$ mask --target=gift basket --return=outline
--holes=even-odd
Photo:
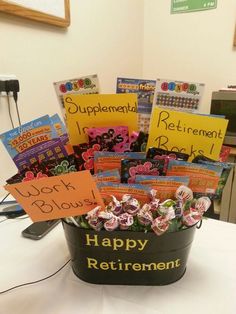
[[[75,274],[84,281],[100,284],[157,285],[169,284],[178,280],[184,275],[191,246],[196,229],[201,223],[203,215],[211,205],[211,199],[222,193],[230,164],[216,161],[215,156],[221,154],[219,149],[212,155],[205,156],[200,148],[189,154],[178,146],[178,139],[174,135],[175,146],[161,145],[154,146],[151,138],[158,138],[153,126],[158,126],[155,121],[163,121],[163,125],[167,127],[167,119],[175,112],[167,109],[163,118],[163,111],[159,111],[159,120],[153,113],[149,121],[150,125],[149,134],[138,125],[138,113],[134,95],[124,95],[120,98],[115,95],[65,95],[64,104],[67,115],[67,129],[57,114],[52,117],[46,115],[0,135],[2,141],[19,170],[17,174],[8,179],[5,187],[18,201],[34,221],[61,218],[67,243],[71,256],[72,267]],[[177,122],[176,132],[180,132],[181,122]],[[170,122],[169,130],[174,131],[174,123]]]
[[[82,216],[67,218],[63,219],[63,225],[72,260],[72,265],[74,272],[79,278],[92,283],[115,284],[144,285],[163,285],[171,283],[181,278],[185,272],[187,260],[197,225],[210,204],[210,200],[205,196],[193,201],[191,190],[181,185],[176,192],[176,202],[170,199],[160,203],[154,196],[149,202],[141,205],[139,201],[129,194],[125,194],[120,202],[113,196],[111,201],[103,211],[99,206]]]

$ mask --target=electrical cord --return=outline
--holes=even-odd
[[[6,194],[0,202],[0,206],[4,201],[10,194],[11,193],[7,193],[7,196]]]
[[[5,221],[9,219],[7,218],[6,218],[2,220],[0,222],[1,223]]]
[[[0,206],[4,201],[10,194],[11,193],[7,193],[0,202]],[[9,219],[7,218],[6,218],[2,220],[0,222],[1,223],[5,221]]]
[[[2,215],[5,215],[7,219],[15,219],[20,217],[23,216],[25,216],[21,218],[24,219],[30,217],[25,213],[25,212],[22,208],[21,210],[13,212],[4,212],[6,213]],[[6,193],[8,194],[4,196],[2,200],[0,200],[0,205],[2,205],[6,199],[10,194],[11,193]],[[0,221],[0,223],[6,220],[5,218],[4,220]],[[17,204],[17,203],[13,201],[14,205]]]
[[[14,125],[11,113],[10,103],[10,99],[9,92],[7,92],[7,96],[8,108],[9,117],[11,122],[12,127],[14,130]]]
[[[16,217],[15,220],[23,220],[29,218],[29,215],[27,214],[21,217]]]
[[[52,277],[62,270],[70,261],[72,259],[69,259],[65,264],[60,267],[57,271],[50,275],[41,279],[35,281],[29,282],[23,284],[17,285],[5,290],[1,291],[0,290],[0,294],[2,294],[8,292],[17,288],[29,285],[35,284],[43,281],[48,279]]]
[[[17,115],[19,126],[21,126],[21,121],[19,111],[18,104],[17,99],[18,101],[19,84],[19,81],[17,80],[12,81],[14,82],[14,86],[13,97],[15,102]]]
[[[14,97],[15,102],[17,115],[19,126],[21,126],[21,121],[19,111],[17,100],[16,101]]]

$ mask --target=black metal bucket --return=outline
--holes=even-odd
[[[104,230],[97,232],[93,230],[83,229],[69,224],[63,220],[63,225],[68,247],[71,255],[72,267],[75,275],[86,282],[98,284],[135,285],[164,285],[172,283],[180,279],[185,273],[187,261],[189,253],[196,229],[196,225],[180,231],[167,233],[159,236],[152,232],[113,231],[109,232]]]

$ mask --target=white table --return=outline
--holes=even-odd
[[[7,314],[95,314],[121,314],[125,313],[144,314],[201,314],[236,314],[236,225],[214,220],[208,219],[203,222],[202,228],[197,230],[188,261],[187,270],[183,278],[175,283],[165,286],[110,286],[89,284],[82,281],[73,274],[69,264],[54,277],[40,283],[16,289],[7,293],[0,295],[0,314]],[[0,291],[19,284],[40,279],[54,272],[69,259],[69,255],[61,224],[54,229],[43,239],[35,241],[21,237],[21,231],[31,223],[30,219],[23,220],[8,220],[0,223]]]

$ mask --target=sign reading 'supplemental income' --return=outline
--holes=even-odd
[[[200,115],[170,110],[166,110],[156,107],[153,109],[148,140],[147,147],[154,147],[161,148],[166,150],[183,152],[190,155],[190,161],[198,155],[203,155],[212,159],[218,160],[227,127],[228,120],[207,115]]]
[[[54,219],[80,215],[84,214],[99,205],[104,207],[103,200],[89,171],[85,170],[86,171],[75,172],[58,176],[49,177],[5,186],[5,189],[12,194],[17,201],[28,214],[33,221],[44,221]]]
[[[130,133],[137,130],[138,117],[137,112],[137,94],[95,94],[93,95],[68,95],[64,97],[64,102],[66,110],[67,124],[70,142],[73,146],[88,141],[86,130],[92,127],[121,126],[120,125],[128,126]]]

